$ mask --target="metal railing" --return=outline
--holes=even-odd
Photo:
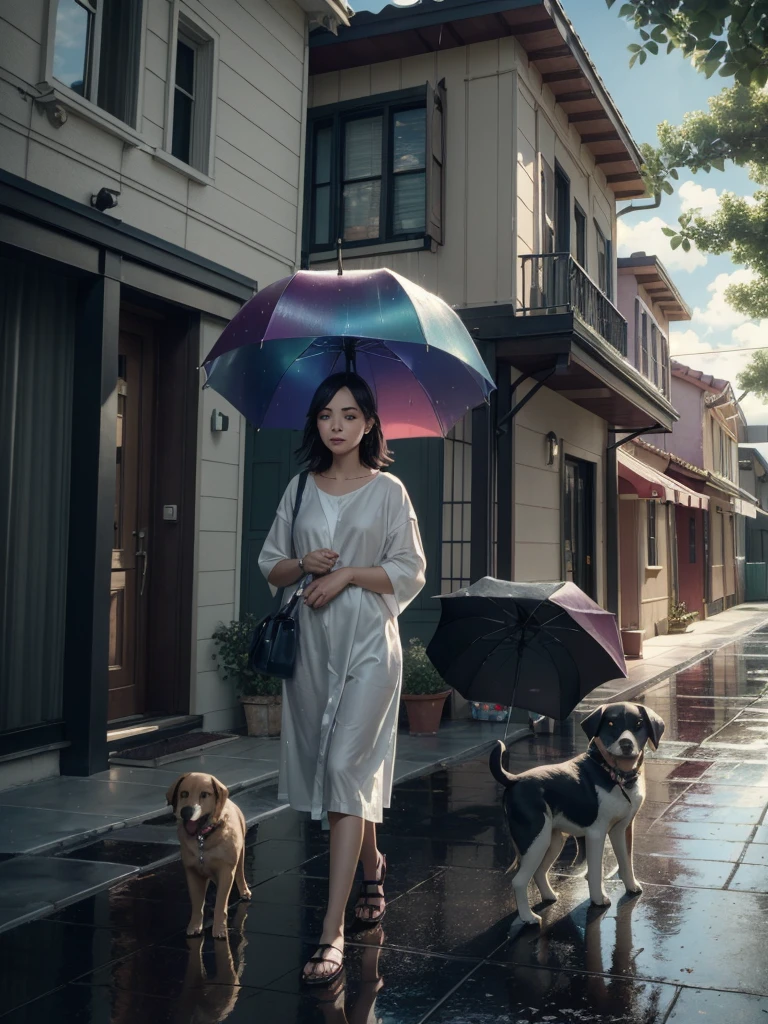
[[[522,255],[522,297],[524,304],[519,312],[525,313],[542,312],[552,313],[565,312],[575,312],[607,342],[623,356],[627,356],[627,323],[625,319],[600,288],[569,253]]]

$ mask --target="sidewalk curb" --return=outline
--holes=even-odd
[[[488,739],[437,762],[432,762],[398,777],[394,781],[394,786],[415,778],[419,778],[450,766],[463,763],[490,751],[499,738]],[[508,745],[531,736],[531,730],[526,727],[519,727],[509,734],[504,742]]]

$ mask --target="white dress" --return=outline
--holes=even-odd
[[[326,495],[309,476],[295,528],[295,555],[290,551],[290,525],[299,477],[289,483],[258,561],[265,578],[279,561],[328,546],[340,554],[339,567],[382,567],[392,582],[394,595],[379,595],[352,585],[317,612],[302,603],[299,613],[299,651],[293,679],[284,682],[279,797],[318,820],[326,812],[347,813],[379,823],[391,797],[402,667],[402,657],[397,617],[424,587],[425,560],[415,514],[403,484],[389,473],[381,473],[359,489],[341,497]],[[296,588],[286,588],[286,601]]]

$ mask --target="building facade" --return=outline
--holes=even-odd
[[[648,442],[663,449],[669,458],[667,474],[698,491],[709,500],[700,524],[697,516],[688,517],[688,531],[682,521],[680,525],[693,559],[694,553],[703,549],[703,573],[699,573],[698,562],[691,562],[687,573],[681,576],[680,598],[690,611],[697,610],[702,618],[730,607],[743,599],[744,562],[743,545],[739,539],[743,532],[742,520],[756,518],[755,497],[739,485],[738,440],[745,427],[744,417],[730,383],[699,371],[673,360],[671,370],[673,403],[680,414],[680,421],[670,436],[648,435]]]
[[[234,694],[211,665],[211,634],[218,621],[234,618],[238,608],[243,507],[244,432],[239,415],[202,387],[199,367],[224,326],[256,289],[292,272],[300,260],[309,19],[333,26],[348,23],[348,9],[334,0],[189,1],[9,0],[0,10],[0,374],[0,543],[3,583],[0,600],[0,786],[58,773],[87,774],[106,768],[107,738],[164,717],[219,728],[234,724]]]
[[[429,637],[440,610],[432,595],[452,591],[487,573],[516,580],[574,580],[601,603],[618,606],[618,495],[615,432],[672,425],[676,415],[666,396],[627,360],[627,324],[616,307],[616,201],[643,194],[639,152],[559,4],[426,1],[407,11],[390,6],[378,14],[361,13],[336,36],[318,30],[311,37],[303,264],[314,269],[335,268],[339,238],[345,269],[388,266],[439,295],[459,312],[495,377],[498,387],[490,406],[476,410],[445,440],[394,442],[395,470],[411,491],[426,541],[430,577],[421,599],[403,618],[402,632]],[[262,438],[252,434],[246,447],[257,468],[269,459]],[[243,578],[243,594],[254,610],[263,608],[264,591]],[[263,523],[279,492],[263,497]],[[279,487],[292,469],[280,471]]]

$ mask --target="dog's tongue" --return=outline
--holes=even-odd
[[[198,822],[190,820],[186,822],[184,826],[187,833],[192,836],[196,835]]]

